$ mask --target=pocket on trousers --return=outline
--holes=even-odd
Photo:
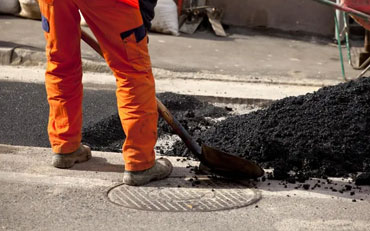
[[[121,36],[123,43],[124,49],[126,53],[127,57],[127,61],[130,63],[133,68],[139,71],[148,71],[151,67],[150,57],[148,52],[148,48],[147,44],[148,38],[145,31],[143,35],[142,28],[140,27],[133,30],[126,32],[122,33]]]

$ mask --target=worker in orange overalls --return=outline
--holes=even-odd
[[[163,158],[155,160],[154,146],[157,138],[157,125],[158,115],[155,94],[155,86],[147,44],[148,40],[140,9],[138,0],[38,0],[42,16],[42,27],[45,32],[47,63],[46,77],[45,81],[48,101],[50,107],[48,129],[49,139],[54,153],[52,163],[56,168],[71,168],[75,163],[84,162],[91,158],[91,149],[81,143],[82,111],[83,88],[82,83],[82,70],[80,44],[81,33],[80,28],[80,10],[90,28],[99,42],[105,59],[115,76],[117,88],[116,93],[119,114],[126,137],[123,147],[123,155],[125,163],[125,171],[123,177],[123,182],[130,185],[142,185],[154,180],[158,180],[168,177],[172,170],[172,165],[168,160]]]

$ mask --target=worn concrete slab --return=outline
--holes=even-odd
[[[338,82],[342,81],[340,66],[339,55],[337,47],[330,44],[330,40],[308,36],[297,37],[270,33],[269,35],[254,31],[245,31],[239,34],[231,34],[226,38],[215,37],[212,32],[198,32],[193,35],[182,35],[177,37],[151,33],[149,46],[153,67],[159,70],[156,75],[167,78],[181,77],[186,78],[193,76],[205,79],[218,79],[222,75],[224,79],[231,78],[238,78],[242,81],[267,82],[280,83],[292,82],[296,84],[327,85],[331,81]],[[15,65],[45,65],[44,53],[45,41],[40,22],[36,20],[29,20],[10,16],[0,15],[0,30],[5,32],[0,34],[0,47],[13,48],[13,56],[6,52],[2,55],[8,56],[2,64],[9,64],[8,58]],[[110,72],[103,60],[92,49],[82,42],[81,44],[82,56],[85,70],[104,72]],[[352,69],[349,64],[345,62],[348,79],[356,77],[361,71]],[[24,49],[30,50],[26,53]]]
[[[251,205],[237,209],[213,212],[151,212],[125,208],[111,203],[107,197],[107,191],[113,186],[119,183],[123,172],[123,168],[120,155],[116,153],[93,152],[93,157],[89,162],[77,165],[70,170],[53,169],[49,164],[51,158],[50,149],[18,146],[0,145],[0,206],[0,228],[6,230],[123,230],[247,230],[368,230],[370,216],[368,212],[370,205],[369,187],[363,187],[352,196],[348,193],[340,193],[322,188],[313,190],[295,189],[295,185],[289,183],[286,189],[279,181],[267,181],[256,183],[256,188],[250,187],[262,196],[257,202]],[[177,161],[177,157],[170,157],[171,161],[176,167],[170,179],[193,175],[186,167],[190,162]],[[348,183],[341,179],[334,179],[336,184],[331,186],[338,188]],[[159,182],[149,185],[153,189],[160,186]],[[164,179],[161,187],[166,184]]]
[[[12,58],[11,59],[12,51],[14,49],[7,47],[0,47],[0,63],[4,65],[8,65],[12,63],[11,62]]]
[[[320,86],[316,85],[277,84],[264,82],[242,82],[235,79],[230,79],[226,82],[223,78],[217,79],[177,78],[160,78],[156,78],[156,90],[158,93],[165,92],[172,92],[181,94],[205,97],[214,98],[220,98],[224,100],[242,99],[275,100],[290,96],[295,96],[312,92],[320,88]],[[44,82],[44,69],[39,67],[1,66],[0,80],[4,80],[20,82],[38,83],[43,84]],[[102,73],[84,72],[83,81],[85,89],[109,89],[113,90],[116,88],[115,83],[115,79],[113,75],[109,73]]]

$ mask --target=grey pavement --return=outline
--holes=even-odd
[[[177,37],[153,33],[150,34],[150,42],[149,47],[156,78],[171,78],[220,79],[224,81],[254,82],[282,83],[320,86],[334,84],[342,81],[338,48],[325,39],[308,36],[299,36],[275,33],[264,33],[248,30],[229,29],[229,37],[224,38],[216,37],[212,32],[202,31],[198,32],[193,35],[182,35]],[[10,16],[0,15],[0,60],[2,64],[45,65],[44,48],[45,42],[40,22],[36,20],[31,20]],[[82,42],[82,54],[85,70],[105,72],[109,72],[103,60],[90,48]],[[359,74],[359,70],[353,70],[346,61],[346,71],[349,79],[353,78]]]
[[[324,187],[333,187],[339,190],[349,183],[341,179],[335,179],[331,185],[324,184],[314,190],[294,189],[299,184],[288,184],[286,188],[280,182],[268,180],[252,184],[247,182],[239,183],[228,182],[221,185],[212,180],[208,182],[199,176],[200,183],[193,187],[188,181],[195,175],[185,166],[196,166],[197,162],[189,160],[183,161],[175,157],[170,158],[175,168],[169,179],[150,184],[144,187],[132,187],[120,185],[123,169],[121,155],[116,153],[93,152],[93,157],[89,162],[77,165],[69,170],[56,169],[50,166],[50,149],[41,148],[0,145],[0,229],[5,230],[211,230],[369,230],[370,188],[352,189],[355,193],[352,197],[349,190],[343,193],[335,192]],[[217,207],[238,206],[243,200],[246,206],[229,210],[206,212]],[[157,206],[165,206],[158,211],[151,211]],[[214,204],[205,205],[200,202],[214,201]],[[197,211],[202,205],[206,207],[204,211]],[[312,185],[318,182],[314,179],[308,183]],[[145,199],[137,198],[145,194]],[[212,189],[206,186],[212,183]],[[226,199],[225,194],[231,196]],[[125,197],[125,201],[119,200]]]

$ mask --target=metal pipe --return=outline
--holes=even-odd
[[[339,40],[337,40],[338,44],[339,51],[340,57],[341,66],[342,76],[345,82],[347,80],[346,78],[344,66],[342,51],[341,45],[341,41]],[[339,39],[339,25],[338,20],[336,14],[334,14],[334,18],[336,29],[337,36]]]
[[[335,26],[335,30],[338,30],[339,28],[339,36],[338,38],[338,34],[336,31],[335,34],[335,38],[336,40],[340,40],[341,42],[345,40],[344,36],[342,32],[343,32],[344,24],[343,20],[343,16],[341,16],[345,13],[343,11],[336,9],[335,12],[336,16],[338,20],[338,26],[339,24],[338,28],[336,27]],[[342,1],[340,0],[336,0],[336,3],[338,4]]]
[[[347,13],[344,13],[343,16],[344,27],[345,37],[346,46],[347,50],[347,54],[348,60],[350,65],[353,66],[351,54],[349,38],[349,29],[347,19],[348,19],[347,17]]]
[[[370,69],[370,65],[369,65],[355,78],[360,78],[361,77]]]

